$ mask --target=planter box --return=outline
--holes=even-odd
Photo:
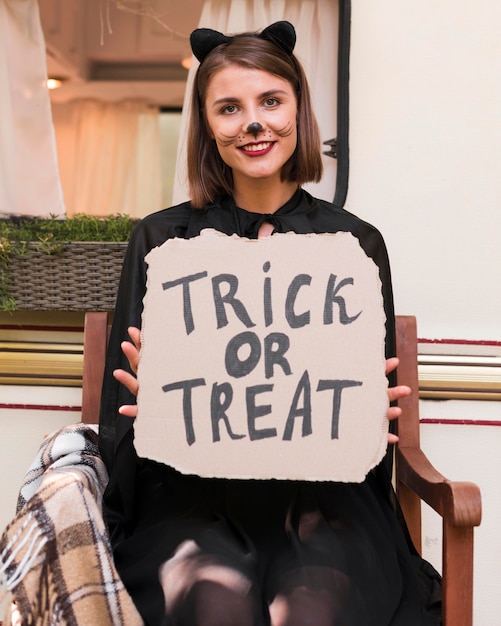
[[[123,260],[127,246],[127,242],[71,242],[63,245],[63,250],[55,254],[47,254],[37,249],[37,244],[28,244],[27,255],[12,257],[9,264],[8,292],[15,299],[17,310],[109,311],[114,309],[120,274]]]

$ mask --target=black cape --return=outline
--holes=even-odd
[[[385,243],[377,229],[350,213],[325,201],[316,199],[300,188],[288,202],[273,214],[257,214],[238,208],[230,197],[224,197],[202,209],[193,209],[189,202],[149,215],[139,223],[132,234],[124,262],[110,339],[102,393],[99,440],[101,454],[111,477],[104,498],[105,514],[119,571],[127,579],[128,546],[134,544],[137,531],[157,522],[162,506],[156,507],[158,516],[153,519],[143,511],[150,508],[147,497],[158,498],[151,485],[156,481],[151,472],[155,463],[136,458],[133,442],[133,420],[118,414],[120,405],[135,403],[135,398],[112,377],[115,368],[130,369],[120,347],[129,326],[140,327],[146,281],[145,255],[153,248],[174,237],[187,238],[195,237],[208,228],[248,238],[257,238],[259,228],[264,221],[272,222],[276,232],[294,232],[299,234],[349,232],[358,238],[363,249],[379,268],[386,316],[386,357],[395,355],[393,298],[389,263]],[[358,524],[357,515],[375,524],[377,518],[386,536],[384,541],[400,563],[399,580],[391,583],[397,597],[391,610],[392,620],[384,623],[406,626],[439,624],[439,578],[432,568],[415,554],[406,533],[405,524],[401,521],[391,484],[391,446],[386,456],[361,485],[344,485],[325,483],[321,488],[326,492],[318,498],[334,498],[352,511],[350,525]],[[277,481],[258,481],[258,490],[252,481],[235,481],[225,488],[225,495],[238,484],[230,498],[238,512],[231,511],[228,515],[256,519],[253,509],[263,497],[263,489],[268,489],[268,502],[274,503],[266,513],[267,520],[273,519],[274,510],[278,520],[287,508],[287,498],[293,498],[290,485],[281,483],[277,491]],[[352,502],[354,498],[363,502],[364,513]],[[158,480],[165,482],[176,479],[170,475]]]

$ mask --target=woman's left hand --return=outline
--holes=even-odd
[[[122,341],[121,348],[129,363],[130,368],[133,373],[123,369],[118,369],[113,372],[115,379],[122,384],[136,397],[138,393],[137,371],[139,360],[139,355],[141,347],[141,334],[139,329],[135,327],[128,327],[128,333],[131,341]],[[133,418],[137,417],[137,404],[119,406],[119,413],[128,417]]]
[[[405,385],[398,385],[388,389],[389,402],[391,403],[405,397],[409,396],[412,392],[411,388]],[[386,373],[387,375],[392,372],[398,367],[399,361],[398,357],[393,357],[386,360]],[[392,420],[398,418],[402,413],[401,408],[397,406],[389,406],[387,413],[388,420]],[[398,436],[388,432],[388,440],[389,444],[398,442]]]

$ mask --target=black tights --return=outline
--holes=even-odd
[[[309,565],[281,570],[277,566],[267,579],[266,589],[259,589],[248,560],[244,557],[239,562],[236,554],[228,551],[209,554],[203,552],[195,542],[187,541],[177,550],[176,555],[161,567],[160,574],[166,605],[166,615],[165,626],[339,626],[345,624],[344,617],[349,590],[347,578],[341,572],[325,566]]]

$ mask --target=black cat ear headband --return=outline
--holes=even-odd
[[[220,32],[206,28],[199,28],[192,32],[190,39],[191,46],[193,53],[201,64],[211,51],[218,46],[232,41],[235,37],[227,36]],[[296,41],[296,33],[293,25],[287,21],[280,21],[272,24],[266,28],[260,33],[253,36],[272,42],[284,50],[288,55],[292,55]]]

